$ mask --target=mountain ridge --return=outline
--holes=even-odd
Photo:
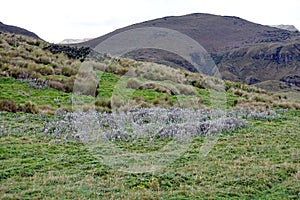
[[[3,24],[5,23],[0,22],[0,31],[3,32],[7,32],[15,34],[19,34],[35,38],[36,39],[41,39],[38,35],[26,29],[18,27],[18,26]]]
[[[210,53],[216,53],[221,50],[226,50],[234,48],[237,45],[244,45],[263,42],[271,38],[275,38],[279,41],[284,41],[294,33],[289,31],[254,23],[235,16],[223,16],[208,14],[195,13],[181,16],[169,16],[138,23],[121,28],[89,41],[78,44],[79,45],[87,45],[93,48],[98,44],[108,38],[121,32],[135,28],[148,27],[158,27],[167,28],[178,31],[194,39],[206,49]],[[215,38],[221,36],[225,38],[217,40]]]
[[[285,76],[292,76],[299,77],[300,58],[298,48],[300,45],[300,36],[299,32],[293,32],[269,26],[254,23],[238,17],[232,16],[221,16],[209,14],[194,13],[181,16],[172,16],[164,17],[143,22],[124,27],[99,37],[76,45],[81,46],[88,46],[93,48],[102,42],[111,37],[128,30],[145,27],[161,27],[178,31],[188,36],[196,41],[206,49],[213,59],[218,67],[224,79],[242,82],[250,84],[272,80],[277,80],[282,81]],[[174,67],[182,67],[191,70],[191,66],[185,61],[168,53],[157,50],[142,49],[127,53],[125,56],[142,61],[148,61],[167,64]],[[292,80],[299,85],[298,78]],[[294,84],[285,79],[286,84]]]

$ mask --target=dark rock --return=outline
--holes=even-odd
[[[300,75],[289,75],[287,76],[286,76],[280,79],[280,81],[287,83],[290,85],[294,85],[300,87]]]
[[[261,82],[262,81],[256,78],[251,77],[248,84],[251,85]]]

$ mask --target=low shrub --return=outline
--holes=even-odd
[[[136,90],[140,88],[141,84],[141,82],[139,80],[132,78],[128,80],[127,83],[126,87],[131,89],[135,89]]]
[[[95,106],[98,107],[105,107],[111,109],[112,108],[111,105],[111,100],[107,98],[101,98],[97,99],[97,101],[95,102]]]
[[[189,84],[195,87],[202,89],[206,89],[206,85],[204,81],[202,80],[192,80]]]
[[[3,99],[1,100],[0,101],[0,110],[3,111],[12,112],[14,113],[18,111],[18,105],[11,99]]]
[[[14,102],[14,100],[10,99],[4,99],[0,100],[0,111],[4,111],[16,113],[17,112],[23,112],[35,114],[38,113],[38,109],[36,105],[30,101],[25,103],[24,105],[19,105]]]
[[[37,60],[37,62],[42,64],[47,65],[51,63],[51,59],[50,61],[49,57],[42,55],[44,56],[39,57]]]
[[[179,84],[177,85],[176,86],[176,87],[178,90],[180,94],[185,95],[197,95],[198,93],[196,89],[192,86],[188,85]]]
[[[237,95],[238,96],[244,96],[244,91],[237,89],[238,90],[234,90],[233,94]]]
[[[298,103],[293,103],[292,105],[294,109],[299,110],[300,110],[300,104]]]
[[[261,102],[268,103],[272,103],[272,100],[268,97],[261,94],[259,95],[254,95],[252,99],[254,100],[252,101]]]
[[[284,109],[292,109],[293,107],[293,105],[287,102],[280,102],[278,103],[273,103],[273,106],[278,107]]]
[[[53,72],[55,72],[51,66],[49,65],[42,65],[37,68],[37,72],[38,72],[43,75],[52,75],[56,74]]]
[[[63,84],[61,82],[57,81],[49,81],[49,83],[50,87],[57,90],[64,91],[65,90]]]
[[[62,75],[66,76],[70,77],[68,76],[76,75],[78,71],[79,70],[74,69],[70,67],[65,67],[67,66],[63,67],[62,66],[61,73]]]
[[[47,105],[43,105],[38,107],[39,112],[50,115],[54,115],[55,113],[55,109]]]
[[[38,109],[36,105],[37,104],[35,104],[30,101],[28,102],[26,102],[23,107],[24,111],[24,112],[29,113],[35,114],[38,113]]]
[[[28,70],[23,68],[15,67],[10,67],[9,70],[9,75],[14,78],[17,79],[25,77],[28,75]]]

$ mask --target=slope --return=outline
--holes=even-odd
[[[165,17],[131,25],[114,31],[105,35],[77,45],[82,46],[89,46],[94,48],[99,44],[109,38],[122,32],[133,29],[144,27],[162,27],[178,31],[192,38],[204,47],[212,57],[219,68],[224,79],[243,82],[249,84],[271,80],[276,80],[281,81],[286,84],[286,88],[290,88],[295,84],[298,88],[299,66],[300,60],[299,56],[300,34],[298,33],[258,24],[236,17],[196,13],[182,16],[175,16]],[[156,49],[139,49],[128,53],[124,56],[143,61],[148,61],[166,64],[175,67],[185,68],[194,71],[191,64],[185,60],[173,54],[173,52],[169,52]],[[274,88],[274,90],[279,90],[282,88]],[[248,70],[243,71],[244,67]]]

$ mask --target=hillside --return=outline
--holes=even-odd
[[[171,29],[178,31],[190,37],[195,40],[205,48],[212,57],[219,68],[224,79],[243,82],[249,84],[271,80],[276,80],[283,81],[287,88],[291,87],[294,83],[285,77],[292,76],[293,81],[297,81],[296,90],[300,90],[297,85],[299,84],[299,80],[295,77],[299,77],[299,52],[298,48],[299,44],[300,33],[257,24],[237,17],[225,16],[219,16],[207,14],[201,14],[197,13],[183,16],[173,16],[156,19],[136,24],[122,28],[102,36],[77,45],[82,46],[87,46],[94,48],[100,43],[113,36],[128,30],[144,27],[159,27]],[[194,71],[190,63],[171,53],[155,49],[139,49],[124,55],[131,58],[144,61],[148,61],[166,64],[175,67],[182,67]],[[281,88],[272,88],[275,90],[281,90]]]
[[[274,93],[240,83],[225,81],[204,75],[149,62],[140,62],[126,58],[116,58],[98,54],[90,49],[50,44],[44,41],[21,35],[0,32],[0,199],[225,199],[299,199],[300,164],[299,160],[300,102],[299,93]]]
[[[161,27],[176,30],[192,38],[201,44],[209,53],[214,54],[214,53],[218,54],[233,48],[251,45],[257,43],[277,41],[280,42],[285,41],[297,34],[288,31],[253,23],[237,17],[229,16],[220,16],[208,14],[203,14],[197,13],[181,16],[171,16],[152,20],[136,24],[126,27],[118,29],[117,30],[100,37],[93,39],[81,44],[83,45],[87,45],[93,48],[106,39],[121,32],[131,29],[143,27]]]
[[[228,92],[228,99],[223,95],[220,100],[225,104],[238,107],[247,102],[248,108],[252,108],[265,109],[271,105],[275,107],[292,108],[298,108],[297,102],[290,99],[278,99],[277,93],[272,93],[242,84],[229,81],[223,81],[202,74],[189,72],[181,69],[174,69],[167,66],[153,63],[136,61],[124,58],[113,58],[98,54],[90,49],[51,44],[40,40],[28,37],[6,33],[1,33],[0,49],[0,77],[4,77],[4,85],[6,78],[12,78],[29,83],[32,88],[37,88],[55,89],[54,94],[64,97],[64,104],[60,104],[53,103],[55,98],[46,100],[42,105],[38,105],[40,112],[48,112],[52,113],[64,105],[67,110],[71,109],[73,105],[68,105],[67,99],[83,84],[81,93],[92,96],[94,98],[86,97],[92,101],[96,101],[95,97],[101,97],[103,101],[108,101],[114,93],[115,98],[120,98],[113,91],[118,89],[114,84],[118,84],[122,76],[128,77],[128,81],[119,86],[126,93],[132,94],[130,102],[131,106],[136,105],[149,107],[161,105],[162,106],[171,106],[179,103],[183,106],[188,106],[194,101],[198,102],[195,106],[203,106],[210,105],[209,98],[206,94],[210,94],[210,90],[223,90]],[[14,99],[14,91],[9,90],[2,93],[1,97],[5,99]],[[29,88],[17,95],[28,97]],[[18,98],[17,104],[27,103],[22,99]],[[184,101],[179,100],[181,95],[187,95]],[[38,100],[34,97],[31,101],[36,104],[38,104]],[[95,72],[84,72],[92,67]],[[22,87],[17,81],[17,88]],[[7,79],[8,83],[12,83],[10,79]],[[109,109],[104,104],[104,109]],[[89,66],[86,70],[84,66]],[[97,83],[99,78],[101,83]]]
[[[19,34],[32,37],[37,39],[41,39],[36,34],[27,30],[26,29],[15,26],[3,24],[4,23],[0,22],[0,32],[7,32],[15,34]]]
[[[281,81],[284,86],[285,84],[287,88],[291,88],[292,86],[296,86],[296,90],[300,91],[300,81],[299,77],[300,73],[300,69],[299,65],[300,61],[300,40],[299,39],[291,41],[290,43],[272,42],[274,43],[252,45],[251,47],[246,47],[238,48],[227,53],[222,55],[222,58],[218,66],[224,78],[229,79],[235,81],[240,81],[244,82],[248,84],[254,84],[266,81],[272,80],[276,80]]]

